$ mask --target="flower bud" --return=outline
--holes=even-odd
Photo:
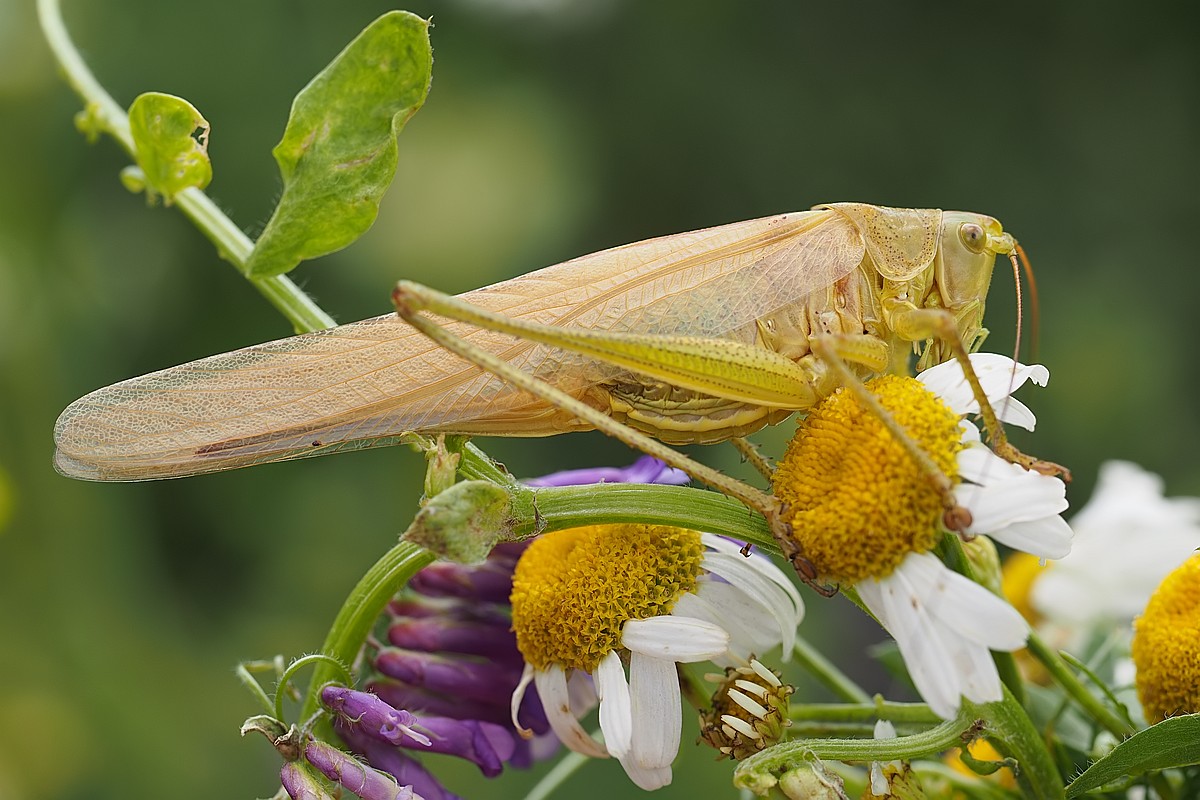
[[[720,684],[712,699],[712,708],[701,713],[701,740],[732,759],[741,760],[781,740],[785,728],[791,724],[788,715],[788,698],[795,689],[781,682],[777,673],[752,657],[749,667],[727,667],[724,676],[714,676]]]
[[[415,517],[403,538],[428,549],[440,557],[463,564],[477,564],[482,562],[507,531],[510,503],[510,496],[504,488],[488,481],[474,480],[460,482],[431,498]]]
[[[394,777],[364,764],[349,754],[321,741],[313,740],[305,746],[305,759],[327,777],[365,800],[418,800],[411,786],[399,786]]]
[[[321,781],[303,763],[290,761],[285,763],[281,769],[281,783],[284,789],[292,800],[334,800],[333,796],[325,788]]]
[[[788,800],[850,800],[844,790],[844,783],[840,777],[823,769],[819,762],[807,762],[786,772],[780,776],[778,788]]]

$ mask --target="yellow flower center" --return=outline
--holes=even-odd
[[[1164,579],[1151,597],[1142,616],[1135,621],[1132,656],[1137,669],[1136,680],[1138,695],[1148,722],[1156,723],[1170,716],[1200,711],[1200,555],[1194,555]]]
[[[596,525],[554,532],[538,538],[527,549],[515,567],[511,600],[514,626],[519,650],[534,668],[541,670],[553,665],[592,672],[604,655],[619,648],[622,626],[629,619],[641,619],[668,614],[679,596],[694,589],[704,551],[699,532],[666,526],[625,524],[621,525]]]
[[[926,473],[872,411],[861,406],[852,392],[840,389],[813,408],[801,423],[773,477],[774,494],[786,505],[785,516],[802,551],[823,578],[840,583],[856,583],[868,577],[883,577],[891,573],[909,552],[924,552],[935,546],[942,532],[943,500]],[[956,455],[962,447],[958,415],[914,377],[882,376],[865,385],[951,481],[958,482]]]

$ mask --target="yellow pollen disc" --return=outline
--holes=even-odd
[[[1136,668],[1136,687],[1147,721],[1153,724],[1172,716],[1200,711],[1200,555],[1194,555],[1165,578],[1151,597],[1142,616],[1135,620],[1132,655]]]
[[[694,588],[704,551],[699,532],[675,527],[627,524],[586,526],[543,535],[529,546],[515,567],[511,600],[517,644],[526,661],[540,671],[551,665],[592,672],[603,656],[619,648],[622,626],[629,619],[640,619],[669,614],[677,598]]]
[[[860,406],[852,392],[840,389],[813,408],[801,423],[773,477],[774,494],[787,506],[785,516],[802,551],[825,580],[854,584],[868,577],[883,577],[891,573],[909,552],[924,552],[935,546],[942,532],[943,501],[927,475],[873,412]],[[962,448],[959,416],[915,378],[884,375],[865,384],[949,479],[958,482],[956,455]]]

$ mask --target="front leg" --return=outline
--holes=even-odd
[[[1070,482],[1070,471],[1061,465],[1024,454],[1008,441],[1005,430],[986,395],[970,361],[968,353],[961,340],[954,316],[948,310],[937,308],[918,308],[909,301],[894,299],[885,301],[885,313],[889,318],[891,328],[899,336],[908,341],[920,341],[933,338],[941,342],[959,363],[978,405],[993,450],[1008,461],[1043,474],[1060,476],[1066,481]]]

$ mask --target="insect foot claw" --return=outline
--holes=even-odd
[[[779,545],[783,555],[792,565],[802,582],[824,597],[831,597],[837,594],[840,586],[823,583],[820,579],[817,568],[804,554],[794,538],[791,526],[785,519],[787,504],[777,503],[774,507],[763,511],[773,536]]]

